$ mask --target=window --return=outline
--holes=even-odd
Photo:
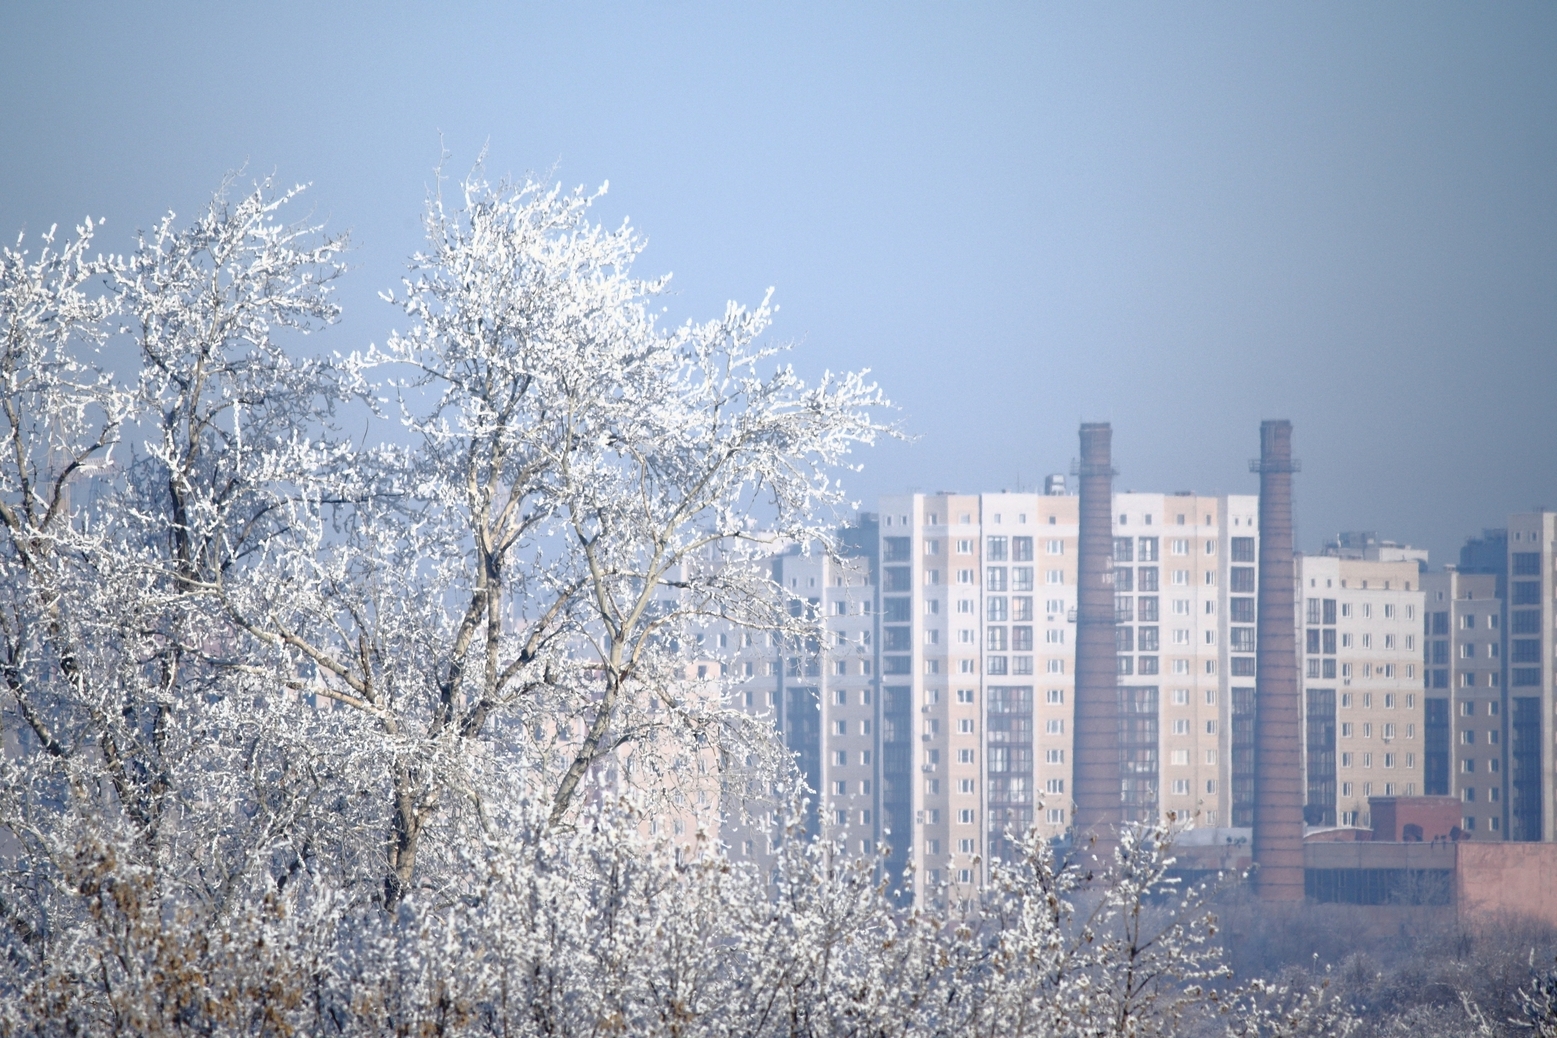
[[[986,561],[1005,561],[1008,557],[1008,542],[1006,536],[991,536],[986,538]]]
[[[848,762],[848,755],[846,751],[835,751],[833,755],[834,758],[833,762],[835,766],[847,766]]]
[[[1016,591],[1030,591],[1034,590],[1033,568],[1029,566],[1016,566],[1011,569],[1011,590]]]
[[[969,809],[961,809],[958,813],[958,821],[962,824],[973,824],[975,820],[975,815],[973,810]]]
[[[1052,778],[1045,781],[1045,792],[1049,794],[1064,794],[1065,779]]]
[[[1190,606],[1190,601],[1186,599],[1175,599],[1172,603],[1172,611],[1174,615],[1190,615],[1191,611]]]
[[[1217,721],[1213,719],[1214,720],[1206,720],[1205,725],[1205,732],[1209,735],[1215,735],[1217,732]]]
[[[1189,582],[1189,571],[1185,570],[1174,570],[1172,573],[1172,582],[1173,586],[1188,586]]]
[[[1065,723],[1063,719],[1054,718],[1056,719],[1050,719],[1045,722],[1045,730],[1047,735],[1063,735],[1065,728]]]
[[[958,727],[957,729],[959,734],[972,734],[974,731],[974,722],[972,719],[964,718],[958,720]]]
[[[1018,536],[1012,538],[1012,561],[1031,561],[1033,557],[1033,538],[1029,536]]]
[[[1134,562],[1134,541],[1128,537],[1115,537],[1113,541],[1113,559],[1117,562]],[[1123,517],[1121,517],[1121,525],[1123,525]]]
[[[964,748],[957,751],[957,762],[961,764],[970,764],[974,763],[974,752],[972,749]]]
[[[1255,540],[1251,537],[1232,537],[1230,546],[1232,562],[1255,562]]]
[[[1190,723],[1188,719],[1182,718],[1178,718],[1173,721],[1173,731],[1175,735],[1188,735]]]
[[[1205,553],[1208,557],[1216,554],[1216,542],[1208,539],[1205,543]]]
[[[1064,553],[1064,544],[1063,540],[1057,539],[1048,539],[1045,544],[1045,554],[1051,556],[1062,556]]]
[[[1064,702],[1064,689],[1048,689],[1046,695],[1046,702],[1050,705],[1062,705]]]
[[[1253,594],[1255,590],[1255,571],[1254,567],[1238,566],[1231,566],[1229,572],[1230,579],[1229,588],[1233,594]],[[1208,579],[1208,583],[1215,582]],[[1209,577],[1215,574],[1208,574]]]
[[[1189,780],[1185,779],[1174,779],[1172,782],[1172,791],[1174,795],[1189,795]]]
[[[1064,583],[1063,578],[1064,570],[1046,570],[1046,583],[1051,586],[1058,586]]]
[[[1185,749],[1171,751],[1171,763],[1175,766],[1188,766],[1189,762],[1189,751]]]
[[[1188,689],[1174,689],[1171,693],[1171,700],[1174,705],[1188,705]]]
[[[1048,823],[1054,825],[1060,825],[1065,823],[1065,810],[1057,808],[1049,808],[1046,817]]]
[[[1065,763],[1065,751],[1062,749],[1049,749],[1045,751],[1045,763],[1053,765]]]
[[[1045,632],[1045,642],[1048,644],[1064,644],[1065,638],[1065,631],[1062,629],[1047,629]]]
[[[938,539],[926,539],[923,543],[923,553],[928,556],[938,555],[940,550]]]
[[[1138,542],[1138,560],[1142,562],[1157,562],[1159,557],[1158,544],[1158,537],[1139,537]]]
[[[973,546],[974,542],[970,539],[958,539],[955,543],[957,555],[972,555],[974,550]]]
[[[964,854],[970,854],[974,853],[975,845],[975,841],[971,839],[960,839],[958,842],[958,852]]]
[[[971,779],[960,779],[958,782],[958,789],[959,793],[967,794],[971,794],[976,791],[975,780]]]
[[[1045,607],[1045,612],[1051,615],[1060,614],[1065,612],[1065,604],[1063,599],[1052,599],[1046,600]]]

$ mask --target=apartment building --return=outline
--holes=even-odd
[[[744,631],[714,622],[695,636],[712,662],[697,666],[721,669],[732,705],[775,726],[814,796],[806,820],[808,830],[839,842],[849,854],[873,855],[883,835],[879,753],[880,703],[876,685],[877,591],[874,519],[866,514],[857,526],[843,530],[844,555],[835,559],[820,551],[806,552],[796,545],[781,546],[769,561],[772,579],[784,592],[790,615],[817,620],[817,636],[797,642],[769,632]],[[728,791],[721,836],[737,856],[764,860],[778,819],[768,814],[770,790],[752,790],[740,785]]]
[[[1423,619],[1424,713],[1424,754],[1423,793],[1452,796],[1461,800],[1461,832],[1475,840],[1504,839],[1507,833],[1507,710],[1504,664],[1504,608],[1496,573],[1463,573],[1451,566],[1440,572],[1422,574],[1426,611]]]
[[[1420,796],[1425,790],[1425,740],[1420,647],[1424,594],[1417,560],[1390,562],[1328,555],[1304,555],[1296,560],[1300,602],[1297,610],[1299,663],[1303,680],[1305,711],[1304,760],[1306,825],[1370,827],[1368,797]]]
[[[1557,776],[1554,772],[1554,661],[1557,624],[1557,552],[1557,513],[1543,510],[1509,515],[1507,527],[1467,540],[1455,572],[1434,576],[1429,605],[1427,675],[1437,746],[1447,740],[1450,748],[1442,756],[1451,777],[1439,785],[1463,802],[1466,834],[1480,839],[1557,840],[1553,814],[1557,796]]]
[[[1061,836],[1070,824],[1078,519],[1077,499],[1063,494],[902,495],[883,498],[880,505],[880,658],[883,814],[895,834],[911,826],[911,841],[892,840],[896,865],[914,864],[915,891],[970,889],[983,881],[989,859],[1011,854],[1005,835],[1036,823],[1047,836]],[[1238,824],[1252,812],[1254,617],[1257,500],[1251,496],[1125,493],[1115,495],[1113,570],[1116,596],[1116,642],[1123,721],[1123,793],[1139,819],[1170,811],[1212,827]]]
[[[1510,515],[1507,530],[1507,651],[1509,815],[1509,837],[1516,840],[1557,840],[1557,769],[1553,757],[1557,700],[1554,696],[1554,636],[1557,622],[1557,512],[1542,511]]]

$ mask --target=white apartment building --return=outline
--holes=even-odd
[[[879,701],[875,680],[876,600],[875,559],[869,554],[853,554],[837,559],[789,545],[770,560],[773,581],[784,590],[791,615],[820,619],[818,637],[797,643],[766,632],[742,631],[714,623],[696,637],[706,640],[708,654],[725,662],[706,664],[723,668],[732,705],[775,725],[814,795],[807,827],[838,842],[851,854],[873,855],[881,836],[879,764]],[[769,840],[780,820],[764,812],[770,790],[729,789],[721,835],[736,856],[762,860],[769,852]],[[867,526],[844,531],[845,539],[866,540],[874,552],[875,530]]]
[[[1369,796],[1415,796],[1425,793],[1423,678],[1420,674],[1424,595],[1417,561],[1383,562],[1323,555],[1298,557],[1298,644],[1306,713],[1304,747],[1306,822],[1312,826],[1370,826]]]
[[[891,495],[880,502],[880,660],[883,812],[896,864],[913,865],[914,893],[972,888],[983,881],[989,858],[1010,853],[1004,834],[1036,822],[1048,836],[1062,836],[1071,822],[1074,628],[1078,500],[1068,495],[1002,494]],[[1252,805],[1254,632],[1258,510],[1255,496],[1127,493],[1116,494],[1114,568],[1126,794],[1142,818],[1170,811],[1206,826],[1245,825]]]

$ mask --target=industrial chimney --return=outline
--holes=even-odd
[[[1108,423],[1085,423],[1080,426],[1079,495],[1079,564],[1075,669],[1074,748],[1075,831],[1079,839],[1096,836],[1100,850],[1116,842],[1116,829],[1123,819],[1122,807],[1113,574],[1111,427]]]
[[[1302,785],[1300,747],[1302,718],[1296,652],[1295,604],[1296,600],[1292,494],[1292,474],[1298,469],[1291,452],[1291,423],[1282,419],[1261,423],[1261,457],[1250,465],[1260,475],[1257,646],[1255,710],[1255,768],[1253,857],[1258,866],[1254,881],[1260,897],[1268,901],[1296,901],[1304,899]]]

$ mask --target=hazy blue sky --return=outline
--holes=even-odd
[[[574,5],[0,4],[0,233],[107,216],[102,244],[119,252],[166,208],[189,214],[232,167],[313,183],[314,210],[356,241],[344,323],[328,339],[338,349],[380,338],[397,316],[374,295],[397,280],[443,139],[458,173],[490,142],[489,172],[556,171],[567,184],[612,182],[602,219],[630,217],[650,238],[641,273],[674,272],[679,315],[712,316],[727,297],[754,302],[776,285],[779,336],[795,340],[800,369],[872,367],[918,440],[870,451],[851,489],[868,504],[882,491],[1016,488],[1070,467],[1079,420],[1112,420],[1120,488],[1249,492],[1261,418],[1295,421],[1300,543],[1313,549],[1333,530],[1373,528],[1451,558],[1464,537],[1516,510],[1557,501],[1557,3],[1480,4]]]

